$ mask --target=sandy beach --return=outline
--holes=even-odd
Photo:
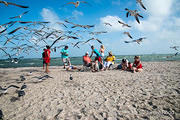
[[[140,120],[176,120],[180,119],[180,62],[143,62],[144,70],[142,73],[134,73],[117,70],[112,70],[94,73],[90,72],[68,72],[63,69],[62,66],[50,67],[50,72],[48,75],[43,72],[42,67],[30,68],[0,68],[0,86],[5,87],[12,85],[16,85],[20,87],[25,83],[28,87],[24,89],[26,95],[16,100],[17,97],[16,88],[9,88],[7,94],[0,95],[0,108],[2,111],[4,116],[4,120],[80,120]],[[26,79],[22,82],[19,76],[23,75]],[[71,73],[73,77],[73,80],[68,79]]]

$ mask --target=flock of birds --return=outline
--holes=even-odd
[[[0,50],[4,52],[6,56],[8,56],[12,63],[18,63],[18,60],[24,57],[22,57],[16,58],[22,53],[30,54],[30,51],[34,51],[38,52],[39,49],[43,48],[47,45],[50,45],[52,51],[56,52],[58,48],[64,47],[66,45],[71,45],[74,47],[80,48],[79,45],[89,44],[90,41],[96,41],[101,44],[103,44],[102,40],[99,39],[95,36],[102,34],[108,33],[108,31],[96,31],[98,32],[87,31],[91,28],[95,27],[95,25],[84,25],[71,22],[70,19],[65,19],[64,22],[57,22],[54,24],[62,25],[63,27],[69,29],[67,30],[56,29],[49,26],[50,22],[48,21],[26,21],[20,20],[31,11],[27,10],[20,14],[15,16],[9,17],[9,22],[0,25],[0,40],[1,45]],[[126,17],[133,16],[140,25],[140,22],[139,17],[143,18],[143,16],[139,14],[138,10],[131,10],[127,8],[125,8],[126,13]],[[83,39],[83,35],[81,34],[85,34],[86,32],[88,36],[91,35],[92,37],[87,40],[83,41],[79,41],[71,42],[68,43],[63,45],[59,45],[58,42],[61,41],[65,40],[72,39],[76,40]],[[25,9],[30,8],[27,6],[21,5],[14,3],[4,1],[0,1],[0,3],[1,3],[7,6],[11,5],[19,7]],[[80,6],[80,3],[87,4],[91,6],[92,5],[85,1],[75,1],[77,2],[72,2],[66,3],[63,7],[71,4],[75,6],[76,8]],[[123,41],[126,43],[131,43],[135,42],[139,44],[147,37],[141,37],[141,38],[129,41]],[[146,10],[146,8],[142,2],[142,0],[136,0],[137,3],[145,10]],[[121,21],[117,20],[118,23],[122,25],[122,27],[131,27],[131,26]],[[128,36],[131,39],[133,39],[132,35],[129,32],[125,31],[127,32],[123,32],[123,34]],[[107,22],[103,24],[106,26],[112,26],[112,24]],[[9,54],[8,51],[10,51],[14,53],[15,54]],[[174,49],[178,48],[176,45],[175,47],[170,47]],[[77,28],[81,28],[85,30],[80,30]],[[71,25],[70,27],[68,26]],[[52,43],[51,45],[49,44]]]

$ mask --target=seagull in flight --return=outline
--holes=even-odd
[[[136,0],[137,4],[138,2],[142,8],[146,10],[146,8],[142,2],[142,0]]]
[[[28,13],[30,11],[26,11],[21,14],[17,16],[11,17],[8,19],[20,18],[24,15]]]
[[[141,41],[142,42],[143,39],[146,39],[146,37],[142,37],[144,38],[140,38],[136,40],[129,41],[125,41],[123,42],[128,43],[137,42],[139,45]]]
[[[104,24],[107,26],[107,25],[112,26],[110,23],[105,22]]]
[[[179,51],[178,48],[180,48],[180,46],[173,46],[169,48],[176,50],[177,51]]]
[[[122,34],[126,34],[129,38],[133,39],[133,38],[130,34],[129,32],[125,32]]]
[[[88,2],[84,1],[77,1],[75,2],[70,2],[65,4],[65,5],[68,4],[73,4],[76,8],[79,7],[80,3],[83,3],[88,4]]]
[[[126,26],[127,27],[132,27],[130,26],[129,25],[118,20],[119,23],[122,24],[122,27]]]
[[[30,8],[27,6],[20,5],[13,3],[0,0],[0,3],[2,3],[7,6],[9,5],[13,5],[21,8]]]
[[[130,14],[130,16],[134,16],[137,22],[140,24],[139,18],[137,17],[139,17],[143,18],[144,17],[140,15],[137,11],[138,10],[130,10],[127,8],[124,9],[127,11],[126,16],[127,18]]]
[[[96,40],[97,41],[101,44],[102,44],[102,41],[96,38],[92,38],[88,40],[83,44],[85,44],[92,40]]]

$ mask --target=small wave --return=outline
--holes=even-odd
[[[30,65],[36,64],[34,63],[26,63]]]

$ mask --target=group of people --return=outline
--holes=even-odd
[[[142,69],[142,64],[139,56],[135,56],[134,59],[134,63],[132,64],[129,62],[128,61],[126,58],[122,59],[121,64],[120,64],[116,67],[114,66],[116,58],[115,57],[110,50],[107,57],[104,56],[105,50],[105,48],[102,44],[100,47],[100,50],[95,49],[94,46],[91,46],[92,51],[90,57],[88,52],[87,51],[83,57],[83,68],[88,68],[92,71],[95,72],[100,70],[103,71],[109,69],[118,69],[130,71],[135,72],[140,72],[144,69]],[[68,46],[65,46],[61,51],[61,56],[63,64],[64,69],[69,70],[73,70],[75,69],[82,70],[82,69],[72,65],[71,64],[69,56],[69,53]],[[42,56],[43,58],[43,69],[45,69],[45,72],[49,73],[50,55],[51,51],[49,46],[46,46],[46,50],[45,48]],[[95,54],[95,58],[93,61],[92,58],[93,54]]]

